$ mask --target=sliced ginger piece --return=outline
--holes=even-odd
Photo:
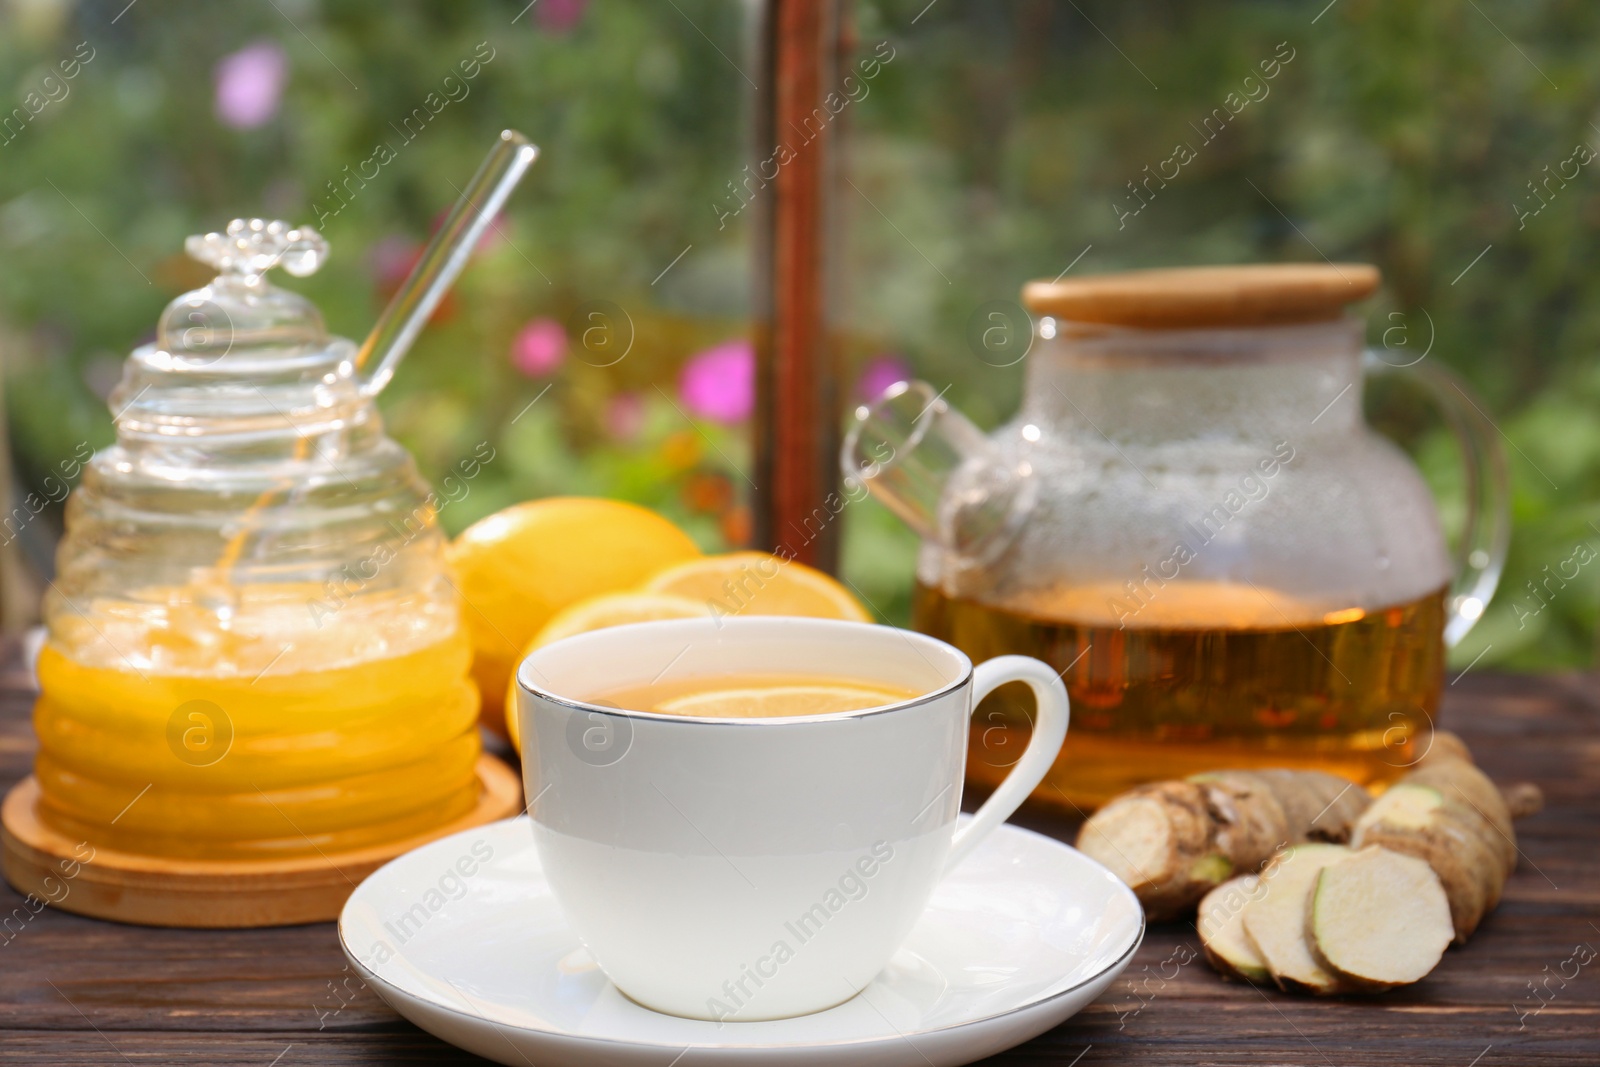
[[[1352,845],[1359,848],[1378,845],[1392,852],[1410,855],[1428,863],[1439,878],[1448,901],[1458,942],[1463,942],[1492,905],[1488,895],[1500,868],[1494,852],[1472,825],[1464,825],[1459,811],[1451,812],[1442,793],[1430,786],[1402,782],[1389,788],[1358,822]]]
[[[1323,868],[1351,854],[1349,849],[1340,845],[1309,843],[1285,849],[1276,856],[1260,876],[1264,890],[1243,912],[1243,927],[1274,980],[1283,991],[1328,994],[1339,992],[1345,987],[1339,976],[1320,965],[1307,939],[1311,889]]]
[[[1363,988],[1377,990],[1419,981],[1436,966],[1454,935],[1450,906],[1438,876],[1425,860],[1371,845],[1337,859],[1317,872],[1310,902],[1309,928],[1314,952],[1331,972]]]
[[[1270,982],[1270,974],[1264,961],[1246,933],[1243,922],[1245,910],[1262,892],[1260,875],[1246,874],[1219,885],[1203,898],[1198,909],[1197,928],[1207,959],[1220,974],[1253,983]]]
[[[1502,847],[1506,842],[1482,813],[1455,795],[1409,776],[1382,794],[1358,821],[1351,845],[1359,848],[1374,845],[1421,859],[1429,864],[1439,878],[1450,905],[1456,941],[1463,944],[1497,902],[1508,871],[1504,864]],[[1455,760],[1450,766],[1476,773],[1470,766]]]
[[[1190,781],[1167,781],[1140,787],[1115,799],[1086,822],[1076,843],[1079,850],[1109,868],[1136,892],[1152,922],[1180,916],[1209,889],[1232,873],[1225,857],[1217,856],[1211,846],[1213,836],[1204,788]]]
[[[1219,771],[1145,785],[1116,797],[1086,820],[1076,847],[1113,870],[1134,889],[1152,922],[1189,915],[1204,895],[1236,874],[1256,872],[1280,847],[1313,841],[1342,843],[1348,840],[1356,819],[1371,801],[1366,792],[1347,780],[1315,771],[1277,769],[1252,771]]]

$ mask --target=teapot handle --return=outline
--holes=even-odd
[[[1408,371],[1436,402],[1461,449],[1467,477],[1466,520],[1457,549],[1456,576],[1450,588],[1447,605],[1450,614],[1443,633],[1446,645],[1453,648],[1481,617],[1500,580],[1509,545],[1511,522],[1509,476],[1498,430],[1460,379],[1435,361],[1418,361],[1404,365],[1390,364],[1371,348],[1364,353],[1364,366],[1369,376]]]

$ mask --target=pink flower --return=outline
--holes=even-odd
[[[692,357],[684,367],[679,382],[680,397],[691,413],[697,416],[725,424],[739,423],[749,417],[754,407],[755,354],[751,342],[744,340],[734,340],[712,347]]]
[[[265,124],[276,114],[288,72],[287,56],[279,46],[270,42],[259,42],[223,57],[215,66],[215,112],[220,121],[233,128],[248,129]]]
[[[414,239],[400,235],[386,235],[369,247],[368,256],[369,264],[380,287],[391,292],[401,284],[407,276],[420,255],[421,247]]]
[[[912,369],[904,358],[895,354],[880,354],[868,361],[857,382],[857,392],[860,399],[870,402],[876,400],[891,386],[902,381],[908,381],[912,376]]]
[[[563,34],[572,30],[581,21],[589,0],[537,0],[535,8],[535,18],[542,29],[555,34]]]
[[[616,394],[610,398],[605,408],[604,421],[608,432],[616,439],[626,442],[635,439],[643,428],[645,417],[645,404],[639,393],[625,391]]]
[[[568,348],[568,341],[565,329],[558,321],[545,317],[530,320],[518,333],[512,343],[511,360],[516,369],[528,377],[542,377],[553,373],[566,359]]]

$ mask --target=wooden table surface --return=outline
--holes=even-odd
[[[1447,1067],[1600,1063],[1600,689],[1594,676],[1518,677],[1472,673],[1448,689],[1442,719],[1466,738],[1488,773],[1500,781],[1531,780],[1545,788],[1547,810],[1518,825],[1523,859],[1497,911],[1465,948],[1451,950],[1434,974],[1415,986],[1371,998],[1303,999],[1224,982],[1204,963],[1191,925],[1154,927],[1126,972],[1100,1000],[1056,1030],[987,1062],[1012,1067],[1028,1065],[1177,1064],[1440,1065]],[[348,972],[331,924],[236,932],[170,930],[124,926],[75,916],[47,907],[34,916],[10,887],[0,887],[0,931],[0,1063],[82,1064],[240,1065],[244,1067],[485,1062],[440,1042],[398,1017]],[[0,762],[0,789],[29,771],[34,747],[28,715],[33,695],[13,649],[0,651]],[[1034,813],[1020,821],[1070,840],[1074,827]]]

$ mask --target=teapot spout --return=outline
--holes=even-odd
[[[1012,541],[1034,503],[1035,488],[1027,460],[1008,462],[1001,449],[925,381],[895,383],[874,403],[859,407],[840,454],[846,484],[860,483],[923,538],[970,562],[982,563],[994,558]]]

